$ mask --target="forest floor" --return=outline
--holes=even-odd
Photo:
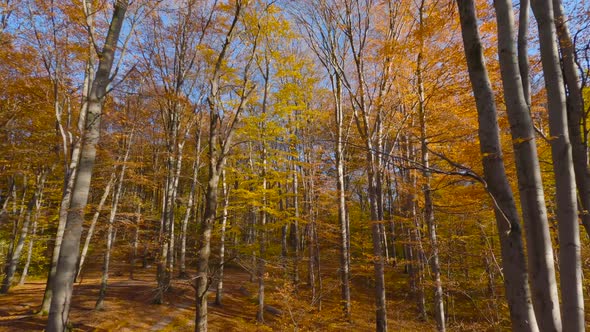
[[[353,307],[352,322],[346,322],[342,319],[338,302],[339,288],[337,280],[327,278],[323,279],[322,311],[318,310],[319,302],[309,303],[311,297],[307,287],[302,286],[296,293],[286,285],[268,280],[266,290],[267,303],[282,312],[278,316],[269,311],[265,312],[265,325],[255,322],[257,283],[251,281],[249,273],[237,266],[227,266],[224,281],[223,306],[213,305],[214,291],[209,293],[209,331],[374,331],[373,290],[363,277],[352,281]],[[84,276],[81,283],[76,283],[70,317],[75,331],[194,331],[194,291],[188,279],[174,279],[170,291],[166,296],[164,305],[156,305],[152,303],[156,285],[154,268],[143,269],[137,268],[131,281],[127,266],[114,266],[110,277],[104,311],[93,310],[100,285],[100,269],[94,268]],[[0,331],[43,331],[47,318],[35,314],[40,305],[45,286],[45,280],[30,278],[25,285],[13,287],[9,294],[0,296]],[[407,284],[400,284],[388,303],[390,331],[434,331],[434,322],[421,322],[416,315],[415,302],[407,297]],[[476,322],[449,325],[449,331],[482,331],[482,326]],[[399,280],[406,279],[398,275]]]

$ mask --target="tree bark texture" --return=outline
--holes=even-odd
[[[553,253],[548,223],[547,214],[533,127],[527,104],[524,96],[518,63],[517,53],[514,40],[514,18],[511,0],[494,0],[496,10],[498,33],[498,46],[501,74],[507,111],[511,129],[516,165],[521,204],[527,241],[528,265],[530,269],[531,289],[534,308],[540,330],[545,331],[561,331],[561,319],[555,274]]]
[[[500,240],[505,292],[510,314],[511,324],[513,331],[532,332],[539,331],[531,299],[531,293],[529,287],[520,220],[515,201],[506,173],[501,146],[495,97],[487,71],[483,53],[483,49],[479,35],[475,5],[473,0],[457,0],[459,11],[463,41],[471,83],[474,94],[478,115],[480,146],[485,179],[488,191],[493,201],[497,227]]]
[[[66,330],[78,258],[84,211],[87,203],[93,169],[96,156],[96,148],[100,135],[100,123],[103,104],[107,91],[107,87],[111,80],[110,75],[113,64],[118,41],[128,5],[128,0],[116,0],[114,10],[105,43],[102,50],[97,70],[88,99],[88,109],[80,154],[80,162],[78,166],[71,195],[71,201],[67,214],[67,218],[54,281],[52,289],[53,293],[47,325],[47,332],[60,332]]]
[[[575,176],[568,127],[565,90],[558,50],[556,29],[554,24],[553,5],[552,0],[532,0],[532,9],[538,25],[541,59],[547,93],[549,118],[550,140],[556,189],[557,212],[559,241],[559,257],[563,328],[564,331],[583,331],[585,326],[584,315],[584,304],[582,284],[581,249],[579,233],[579,227]]]

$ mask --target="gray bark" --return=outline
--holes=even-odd
[[[584,115],[584,102],[582,95],[576,63],[574,47],[561,1],[557,0],[553,0],[553,10],[561,54],[563,73],[567,89],[567,100],[568,128],[572,149],[572,156],[574,164],[574,169],[579,198],[580,203],[578,207],[580,211],[582,222],[587,234],[590,235],[590,172],[588,169],[588,161],[586,157],[586,144],[584,136],[581,131]]]
[[[180,269],[179,274],[182,278],[186,276],[186,244],[187,230],[188,224],[192,211],[194,204],[195,193],[197,188],[198,180],[198,175],[200,167],[201,141],[201,132],[200,127],[197,131],[196,158],[195,162],[193,166],[193,170],[191,186],[188,200],[186,213],[182,223],[181,230],[181,238],[180,261]]]
[[[226,57],[231,42],[235,34],[238,22],[241,16],[243,3],[241,0],[235,0],[235,9],[230,26],[227,32],[220,52],[217,58],[210,83],[210,90],[207,99],[209,110],[209,149],[208,153],[209,159],[209,170],[207,186],[204,202],[204,212],[198,230],[199,243],[197,260],[196,293],[196,307],[195,332],[206,332],[208,328],[208,313],[207,292],[210,286],[209,273],[209,259],[211,251],[211,233],[216,216],[217,196],[220,175],[225,165],[227,155],[230,149],[235,131],[235,124],[239,121],[240,113],[247,103],[247,97],[244,84],[240,103],[236,109],[233,122],[227,129],[225,139],[220,139],[222,119],[217,104],[220,92],[221,66]],[[249,65],[243,71],[247,75]]]
[[[517,42],[517,49],[519,68],[522,84],[524,97],[527,104],[530,108],[531,102],[529,71],[528,54],[528,30],[529,20],[530,0],[520,0],[519,17],[518,33]]]
[[[424,198],[424,217],[428,231],[428,235],[432,252],[430,258],[432,277],[434,284],[434,296],[435,318],[437,326],[437,331],[442,332],[446,331],[444,304],[443,297],[444,295],[442,286],[438,244],[436,230],[436,222],[434,212],[434,207],[431,184],[431,174],[429,170],[430,164],[427,135],[426,120],[426,107],[422,68],[424,41],[420,38],[419,52],[417,58],[416,71],[418,90],[418,112],[420,128],[421,163],[425,169],[422,173],[424,178],[424,183],[422,187]],[[425,1],[421,0],[419,10],[419,31],[421,35],[424,28],[424,21]]]
[[[110,82],[110,76],[119,37],[128,5],[128,0],[117,0],[104,46],[101,53],[98,68],[88,98],[88,112],[83,133],[80,155],[80,164],[78,165],[71,194],[71,200],[67,214],[67,218],[54,281],[52,287],[53,293],[47,325],[47,332],[60,332],[66,330],[77,263],[78,259],[83,220],[83,214],[87,203],[92,173],[96,156],[96,148],[100,135],[100,123],[103,104],[107,91],[107,87]]]
[[[531,299],[531,293],[529,288],[519,215],[516,207],[516,203],[506,174],[501,147],[496,105],[495,98],[487,71],[483,54],[483,49],[479,35],[474,0],[457,0],[464,46],[471,83],[475,98],[478,115],[480,146],[485,179],[489,193],[493,201],[497,227],[500,240],[505,292],[513,331],[534,332],[539,331]]]
[[[81,253],[77,271],[76,275],[76,279],[80,279],[81,273],[85,260],[94,231],[101,212],[106,201],[109,195],[111,188],[115,181],[116,177],[115,171],[113,172],[110,179],[105,188],[102,196],[99,202],[97,209],[94,214],[89,227],[87,233],[83,248]]]
[[[27,251],[27,256],[25,264],[19,280],[19,285],[24,285],[28,274],[28,270],[30,266],[34,244],[35,236],[37,232],[37,228],[41,205],[42,197],[42,193],[36,203],[35,212],[32,229],[31,236],[29,237],[29,241]]]
[[[219,252],[220,262],[218,281],[216,289],[215,305],[222,305],[223,283],[224,274],[225,256],[225,244],[226,228],[228,216],[229,198],[229,189],[226,182],[225,171],[222,171],[221,178],[222,176],[223,205],[221,225],[220,246]]]
[[[113,194],[111,209],[108,221],[108,225],[106,242],[106,246],[103,263],[103,273],[102,273],[100,289],[97,301],[95,307],[96,310],[100,310],[104,309],[104,301],[106,294],[108,282],[110,262],[111,252],[114,240],[113,232],[114,224],[121,195],[123,191],[124,178],[127,165],[127,161],[130,153],[133,139],[133,130],[128,137],[127,147],[122,162],[120,174],[117,180],[117,187]]]
[[[335,106],[335,116],[337,128],[336,160],[337,176],[338,206],[338,213],[340,240],[340,271],[341,297],[344,315],[349,320],[351,313],[350,280],[350,263],[348,250],[349,232],[347,225],[346,196],[345,190],[344,159],[344,115],[342,105],[342,82],[338,75],[335,75],[332,80],[334,82],[333,91]]]
[[[548,103],[550,140],[556,189],[557,213],[559,240],[559,259],[562,302],[563,331],[583,331],[585,326],[584,317],[584,304],[582,284],[581,249],[577,208],[576,186],[573,161],[569,135],[564,84],[558,51],[556,27],[554,23],[553,4],[551,0],[532,0],[532,8],[538,26],[541,57]]]
[[[0,290],[0,294],[6,294],[11,286],[13,278],[17,269],[29,230],[30,223],[32,218],[33,212],[42,194],[46,178],[49,171],[48,169],[43,169],[39,175],[37,175],[35,190],[27,205],[24,219],[16,245],[14,249],[10,248],[5,265],[5,275]]]
[[[53,295],[53,290],[61,246],[65,230],[68,212],[71,201],[71,196],[77,171],[82,145],[82,138],[78,136],[73,145],[69,165],[65,165],[66,167],[64,179],[64,190],[60,206],[58,224],[50,264],[46,286],[42,303],[40,310],[41,315],[49,312]],[[95,65],[94,48],[92,35],[94,34],[94,16],[92,2],[91,0],[84,0],[83,6],[86,16],[86,24],[89,30],[88,43],[89,52],[84,75],[84,83],[82,91],[82,103],[78,120],[78,130],[82,136],[86,126],[86,119],[88,111],[88,98],[96,75],[94,65]],[[67,139],[65,132],[61,130],[62,140],[66,143]],[[57,118],[60,129],[61,129],[61,119]],[[64,144],[64,155],[68,146]]]
[[[554,266],[554,261],[542,183],[533,127],[527,104],[524,96],[522,82],[519,71],[517,53],[513,38],[514,34],[514,19],[511,0],[494,0],[497,16],[499,59],[508,119],[510,123],[513,142],[521,204],[527,241],[528,265],[530,269],[530,274],[533,305],[540,330],[545,331],[561,331],[561,319]]]
[[[132,281],[134,278],[134,274],[137,258],[139,241],[139,237],[141,220],[142,216],[141,215],[141,208],[142,206],[141,201],[137,202],[136,218],[134,234],[130,263],[130,273],[129,277]]]

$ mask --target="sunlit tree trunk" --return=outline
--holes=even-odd
[[[188,223],[191,216],[192,211],[195,204],[195,193],[197,188],[198,180],[198,175],[200,167],[201,141],[201,132],[200,127],[197,131],[196,154],[196,159],[193,168],[192,180],[187,205],[187,209],[182,223],[181,234],[180,263],[180,269],[179,274],[181,278],[187,277],[186,268],[186,244]]]
[[[92,87],[88,96],[88,112],[83,133],[80,154],[80,162],[76,170],[71,195],[71,201],[67,210],[67,218],[54,281],[52,287],[53,293],[47,326],[47,332],[60,332],[65,330],[67,325],[74,280],[78,258],[84,211],[87,203],[93,167],[96,156],[96,148],[100,135],[100,126],[103,103],[107,93],[107,87],[111,80],[110,74],[113,64],[117,44],[122,27],[128,4],[128,0],[117,0],[104,46],[99,59],[98,69],[92,82]]]
[[[584,136],[581,131],[582,120],[584,117],[584,102],[581,91],[576,63],[574,44],[567,23],[567,18],[564,14],[564,10],[560,0],[553,0],[553,9],[558,38],[564,77],[567,89],[567,100],[568,128],[572,149],[572,156],[578,192],[580,199],[578,209],[581,215],[583,225],[586,231],[587,236],[590,236],[590,172],[588,169],[588,161],[586,157],[586,144]]]
[[[434,206],[432,194],[430,164],[428,146],[426,122],[426,105],[424,91],[423,72],[423,55],[424,41],[422,37],[418,39],[420,43],[416,64],[417,68],[416,73],[418,89],[418,113],[420,128],[420,135],[421,163],[424,168],[423,173],[424,181],[422,188],[424,199],[424,217],[428,231],[429,242],[432,250],[430,259],[432,276],[434,284],[434,296],[435,318],[437,326],[437,331],[442,332],[446,331],[445,317],[442,285],[438,243],[436,231],[436,222],[434,212]],[[424,28],[424,22],[425,0],[421,0],[419,8],[419,30],[421,36]]]
[[[132,280],[134,279],[134,273],[136,265],[138,250],[139,240],[139,236],[141,224],[142,215],[141,214],[141,210],[142,204],[138,200],[137,207],[135,219],[134,231],[130,263],[129,279]],[[138,194],[137,198],[140,199],[140,197]]]
[[[76,176],[77,168],[80,161],[80,156],[82,145],[82,138],[86,125],[86,119],[88,111],[88,100],[95,77],[95,66],[94,45],[92,45],[92,35],[95,34],[93,5],[91,0],[84,0],[83,5],[84,11],[86,15],[86,25],[89,32],[88,39],[88,59],[86,63],[82,93],[82,103],[80,110],[78,121],[78,129],[80,137],[76,138],[71,149],[71,155],[68,164],[67,159],[68,150],[67,145],[68,138],[61,122],[61,111],[58,104],[56,95],[55,108],[57,124],[63,141],[65,174],[64,179],[64,187],[60,205],[58,223],[51,257],[46,286],[42,303],[39,313],[46,315],[49,311],[52,299],[54,282],[59,256],[67,219],[68,211],[71,201],[71,196]]]
[[[500,240],[505,292],[509,310],[512,329],[516,331],[539,331],[532,304],[522,240],[522,234],[519,217],[512,191],[506,173],[503,161],[495,99],[485,64],[483,49],[479,35],[474,0],[457,0],[459,11],[463,41],[471,83],[475,98],[478,113],[480,148],[482,155],[482,161],[487,188],[493,201],[497,227]]]
[[[528,264],[530,271],[531,286],[533,305],[540,330],[545,331],[561,331],[561,319],[554,266],[553,254],[542,183],[533,127],[527,103],[524,96],[517,55],[514,39],[514,18],[511,0],[495,0],[498,34],[498,48],[502,80],[507,111],[510,124],[515,157],[521,204],[527,241]]]
[[[95,228],[101,212],[108,197],[111,189],[115,181],[117,173],[113,172],[110,179],[105,188],[97,209],[94,214],[89,227],[87,233],[83,248],[81,253],[77,271],[76,275],[76,279],[79,279],[81,277],[81,273],[89,247]]]
[[[337,130],[336,155],[337,183],[338,199],[338,213],[340,240],[340,271],[341,297],[344,314],[346,318],[350,319],[351,309],[350,280],[350,263],[348,249],[349,236],[350,236],[347,224],[346,195],[345,191],[344,159],[345,161],[344,150],[344,114],[342,104],[342,83],[339,75],[335,74],[332,79],[333,85],[333,93],[335,105],[336,132]]]
[[[25,264],[19,280],[19,285],[24,285],[27,278],[32,256],[34,246],[34,242],[37,231],[38,220],[40,215],[42,196],[42,193],[36,203],[35,212],[32,229],[31,236],[29,237],[29,241],[27,251],[27,256]]]
[[[111,253],[114,240],[113,229],[119,203],[123,190],[124,178],[128,159],[132,144],[133,136],[133,132],[131,132],[126,140],[128,140],[125,154],[123,158],[120,174],[117,180],[117,187],[113,194],[111,209],[108,221],[108,227],[106,237],[106,246],[103,263],[103,270],[98,298],[95,307],[96,310],[100,310],[104,309],[104,301],[106,294],[108,282]]]
[[[231,42],[235,35],[238,22],[242,14],[242,8],[245,4],[240,0],[235,0],[235,10],[213,70],[207,102],[209,107],[209,148],[208,152],[209,162],[209,169],[206,193],[204,199],[204,212],[198,230],[198,241],[197,274],[195,284],[196,296],[195,332],[206,332],[208,328],[208,311],[207,292],[210,286],[209,269],[209,259],[211,251],[211,232],[216,218],[217,196],[220,174],[224,168],[227,156],[230,150],[235,130],[235,124],[239,121],[240,113],[246,105],[248,96],[246,90],[247,78],[245,77],[239,104],[234,115],[234,119],[225,132],[225,137],[221,132],[222,118],[217,104],[220,97],[221,67],[226,58]],[[244,70],[244,75],[248,75],[249,61]],[[257,46],[253,45],[253,53]]]
[[[25,243],[26,239],[29,234],[30,223],[32,218],[36,218],[37,217],[32,215],[35,213],[35,209],[38,204],[38,202],[42,195],[47,175],[51,171],[48,169],[42,169],[36,178],[36,187],[31,198],[28,203],[26,209],[19,236],[15,247],[9,249],[9,255],[7,256],[4,271],[4,276],[0,290],[0,294],[6,294],[9,290],[12,284],[12,280],[15,274]]]
[[[581,246],[580,242],[575,175],[568,126],[565,89],[558,51],[556,27],[554,23],[553,4],[552,0],[532,0],[532,9],[538,25],[541,59],[547,95],[549,119],[550,141],[556,189],[557,214],[559,237],[559,253],[560,279],[562,302],[563,331],[583,331],[585,326],[584,315],[584,304],[582,284]]]
[[[221,225],[220,246],[219,254],[220,260],[219,274],[218,278],[219,278],[217,285],[216,292],[215,305],[222,305],[223,283],[224,274],[225,256],[226,229],[228,217],[229,197],[229,189],[227,185],[226,180],[225,169],[221,175],[222,179],[223,201],[223,205]]]

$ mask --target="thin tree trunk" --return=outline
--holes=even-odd
[[[553,167],[555,179],[559,241],[559,254],[560,280],[562,299],[563,331],[583,331],[585,326],[584,317],[584,304],[582,283],[581,244],[580,244],[575,175],[568,129],[568,125],[564,84],[558,51],[556,27],[554,23],[553,4],[551,0],[532,0],[532,8],[538,25],[541,59],[547,93]]]
[[[229,198],[229,189],[226,182],[225,169],[221,175],[222,179],[223,203],[223,208],[221,225],[220,246],[219,257],[220,255],[219,279],[217,285],[216,292],[215,305],[222,305],[223,283],[224,274],[225,256],[225,246],[226,228],[228,216]]]
[[[110,179],[105,188],[102,196],[96,211],[95,212],[87,233],[84,245],[81,254],[76,275],[76,279],[79,279],[81,277],[81,273],[89,247],[95,228],[101,212],[106,201],[109,195],[111,188],[115,181],[117,173],[113,172]]]
[[[422,73],[423,40],[420,40],[420,51],[417,58],[417,68],[416,72],[418,88],[418,112],[420,127],[421,159],[421,163],[425,169],[423,170],[424,182],[422,189],[424,197],[424,217],[428,230],[428,234],[432,251],[430,260],[434,285],[434,296],[435,318],[437,326],[437,331],[442,332],[446,330],[442,283],[440,270],[439,253],[436,231],[436,223],[434,213],[434,206],[432,197],[431,180],[431,172],[428,170],[430,161],[429,158],[426,128],[426,116],[424,88]],[[422,0],[419,9],[419,29],[423,30],[424,0]]]
[[[11,286],[12,284],[12,280],[16,271],[29,231],[29,227],[34,209],[37,205],[42,193],[47,175],[50,171],[48,169],[44,169],[37,177],[36,182],[36,187],[33,195],[27,205],[23,223],[21,229],[16,246],[13,250],[10,250],[6,260],[5,269],[5,275],[0,290],[0,294],[6,294]]]
[[[179,274],[181,278],[187,277],[186,268],[186,243],[188,222],[191,215],[192,209],[194,205],[195,197],[195,193],[197,188],[198,180],[198,175],[200,167],[201,138],[201,132],[199,128],[197,131],[196,156],[197,155],[193,168],[192,180],[191,187],[187,204],[187,210],[184,218],[182,224],[181,235],[180,270]]]
[[[342,84],[340,76],[336,75],[332,80],[334,84],[334,89],[333,93],[335,105],[335,116],[337,128],[336,160],[337,176],[338,206],[338,217],[340,230],[340,273],[341,297],[344,315],[348,319],[350,319],[351,311],[350,280],[350,263],[348,249],[349,233],[347,225],[346,197],[345,186],[344,161],[344,117],[342,105]]]
[[[463,40],[472,88],[474,93],[478,114],[480,146],[482,161],[487,188],[494,203],[494,208],[501,249],[505,292],[510,314],[512,330],[517,331],[539,331],[531,299],[531,292],[528,285],[528,279],[519,216],[511,187],[508,181],[503,161],[495,99],[487,71],[483,54],[483,49],[479,35],[474,0],[457,0],[459,10]]]
[[[112,247],[115,240],[113,233],[114,224],[120,199],[123,191],[124,178],[126,169],[127,162],[131,148],[133,137],[133,130],[128,137],[128,141],[126,151],[122,163],[120,174],[117,180],[117,187],[113,194],[111,209],[109,216],[106,243],[106,247],[103,264],[103,270],[99,294],[95,307],[96,310],[104,310],[104,301],[106,294],[108,284],[110,261]]]
[[[29,240],[27,254],[27,258],[19,281],[19,285],[24,285],[28,274],[28,270],[30,266],[34,244],[35,236],[37,232],[37,228],[41,205],[42,197],[42,193],[37,201],[35,209],[36,209],[35,214],[33,221],[32,231]]]
[[[130,274],[129,276],[130,280],[134,280],[134,273],[136,265],[138,250],[139,241],[139,237],[141,221],[142,216],[141,215],[141,208],[142,204],[140,200],[139,202],[137,202],[136,218],[132,248],[130,263]],[[138,197],[139,199],[139,194]]]
[[[71,194],[71,201],[67,210],[67,218],[59,255],[55,277],[52,287],[53,293],[47,325],[47,332],[63,332],[67,327],[68,319],[74,280],[78,258],[83,219],[83,213],[87,203],[93,167],[96,156],[96,148],[100,135],[100,123],[103,104],[107,91],[107,87],[110,82],[110,76],[119,37],[128,5],[128,0],[117,0],[104,46],[100,57],[99,64],[88,99],[88,108],[80,153],[80,163],[77,167]]]

